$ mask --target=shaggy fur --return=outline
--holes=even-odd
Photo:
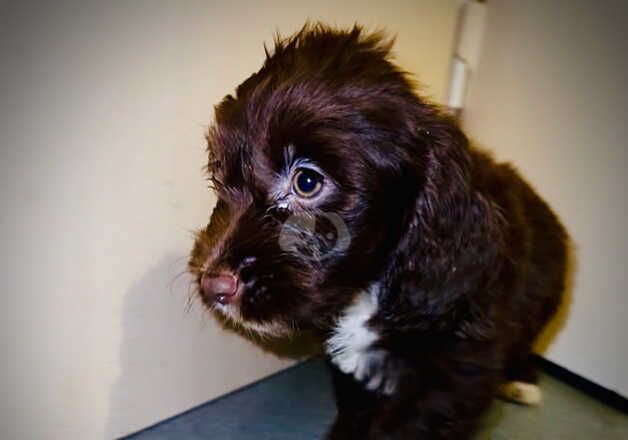
[[[415,94],[408,78],[390,60],[390,42],[378,34],[366,34],[358,27],[343,32],[320,25],[306,27],[293,37],[278,41],[262,67],[216,107],[215,123],[208,133],[209,171],[218,199],[208,227],[199,232],[189,265],[200,286],[203,276],[225,270],[238,275],[238,293],[234,304],[219,304],[205,291],[200,296],[209,308],[247,328],[268,334],[287,334],[296,329],[314,329],[327,339],[345,312],[355,306],[356,296],[377,286],[372,314],[362,325],[376,338],[368,347],[378,361],[369,373],[344,374],[330,362],[337,392],[338,417],[329,434],[329,439],[463,439],[470,435],[479,416],[506,381],[536,382],[531,356],[532,343],[559,306],[566,269],[566,233],[553,212],[509,164],[500,164],[471,146],[456,122]],[[303,162],[315,165],[324,177],[325,190],[315,201],[296,198],[285,185],[294,167]],[[282,225],[294,213],[321,220],[314,229],[296,227],[303,242],[293,253],[280,245]],[[344,221],[351,240],[347,246],[334,251],[334,228],[321,214],[334,213]],[[395,386],[386,390],[364,386],[375,374],[395,376]],[[331,250],[320,259],[321,250]]]

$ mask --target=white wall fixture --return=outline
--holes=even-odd
[[[463,108],[468,84],[474,71],[477,67],[481,51],[482,41],[486,11],[486,6],[483,2],[473,1],[466,1],[461,5],[457,25],[456,38],[454,42],[454,51],[452,57],[446,105],[451,112],[459,115]]]

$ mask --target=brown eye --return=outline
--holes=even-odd
[[[320,173],[308,168],[299,168],[294,175],[293,180],[293,191],[299,196],[305,198],[311,198],[317,195],[321,191],[323,182],[323,177]]]

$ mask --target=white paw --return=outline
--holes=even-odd
[[[539,405],[542,401],[542,392],[539,386],[535,384],[518,381],[513,381],[502,385],[499,394],[501,397],[514,402],[526,405],[533,406]]]
[[[360,364],[360,360],[361,354],[356,351],[352,351],[346,350],[333,355],[332,353],[331,361],[344,373],[349,374],[353,374],[357,371]]]
[[[392,365],[386,352],[381,350],[366,350],[348,353],[345,351],[335,356],[331,357],[331,361],[344,373],[352,375],[358,381],[364,384],[366,389],[388,395],[394,394],[397,384],[396,373],[389,368]]]
[[[354,377],[359,381],[364,383],[365,387],[370,390],[379,392],[385,395],[391,395],[395,391],[397,384],[397,377],[396,372],[392,370],[393,363],[390,358],[389,354],[382,350],[372,350],[364,353],[360,357],[357,368],[354,373]]]

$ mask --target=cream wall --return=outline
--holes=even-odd
[[[311,2],[286,0],[279,2],[100,2],[4,2],[0,9],[0,243],[0,287],[2,291],[0,437],[10,439],[85,439],[110,438],[137,430],[289,365],[242,340],[220,330],[196,306],[186,312],[188,278],[175,276],[183,271],[193,229],[205,223],[214,200],[207,191],[200,171],[205,159],[203,133],[212,116],[212,105],[260,65],[263,59],[262,41],[270,41],[277,27],[287,34],[299,28],[307,17],[348,25],[355,21],[384,27],[398,33],[397,52],[404,68],[419,72],[427,93],[440,100],[444,94],[457,1]]]
[[[628,181],[626,170],[628,163],[628,93],[625,88],[628,75],[628,3],[622,0],[593,2],[584,0],[544,1],[493,0],[487,3],[488,12],[480,64],[471,81],[465,114],[465,125],[477,141],[494,151],[499,158],[513,161],[560,214],[574,240],[577,265],[574,275],[571,305],[566,325],[546,354],[549,359],[628,397],[628,298],[627,287],[628,235],[626,231],[628,211]]]

